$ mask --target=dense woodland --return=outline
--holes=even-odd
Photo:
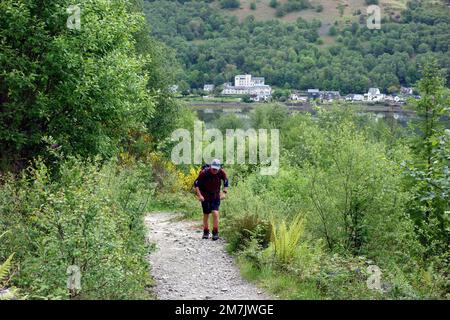
[[[386,23],[383,31],[374,34],[360,28],[339,31],[343,41],[326,51],[317,45],[317,23],[244,22],[241,26],[199,2],[193,3],[163,2],[81,0],[81,30],[66,28],[68,0],[45,2],[34,0],[2,0],[0,8],[0,299],[154,299],[147,254],[156,248],[145,239],[144,215],[157,209],[184,213],[186,218],[201,220],[200,206],[193,193],[192,184],[200,169],[193,165],[174,165],[169,158],[175,142],[169,139],[174,128],[192,129],[198,115],[174,97],[167,88],[182,78],[195,88],[207,80],[219,83],[236,72],[248,72],[266,76],[269,83],[359,91],[383,78],[390,87],[389,76],[416,87],[422,98],[405,106],[416,113],[407,126],[359,113],[351,106],[340,104],[326,110],[318,108],[315,115],[289,112],[284,105],[264,104],[253,110],[247,122],[233,115],[224,115],[210,125],[222,130],[229,128],[279,128],[281,139],[280,171],[274,176],[259,175],[260,164],[225,166],[231,182],[228,199],[223,200],[221,230],[245,277],[285,299],[448,299],[449,219],[449,99],[446,40],[448,17],[443,10],[427,10],[411,3],[402,23]],[[81,290],[67,290],[67,267],[77,265],[82,273]],[[377,265],[382,272],[381,289],[367,287],[370,265]],[[182,60],[183,68],[177,68],[177,58]],[[150,24],[145,23],[144,7]]]
[[[203,1],[158,1],[146,1],[144,9],[153,35],[175,50],[183,68],[180,80],[184,80],[192,88],[202,88],[204,83],[219,85],[231,80],[235,74],[248,73],[266,77],[266,83],[280,87],[300,89],[317,88],[324,90],[338,90],[345,94],[367,92],[368,87],[378,87],[384,92],[399,90],[399,86],[412,86],[419,78],[419,64],[434,56],[443,68],[450,68],[449,44],[450,40],[450,13],[447,6],[426,6],[417,1],[409,2],[406,11],[402,13],[400,22],[391,21],[387,18],[382,19],[381,30],[368,30],[363,16],[361,22],[348,25],[339,24],[331,27],[328,33],[333,35],[334,40],[332,44],[324,46],[319,35],[320,21],[316,20],[308,22],[300,18],[291,24],[279,20],[257,21],[251,15],[241,22],[235,17],[228,16]],[[450,80],[450,72],[445,75]]]

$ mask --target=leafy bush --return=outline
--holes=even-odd
[[[226,115],[222,116],[215,121],[214,122],[214,128],[216,128],[220,130],[223,134],[226,134],[226,130],[229,129],[243,129],[245,128],[245,124],[243,120],[235,115],[236,114],[228,114],[230,115]]]
[[[270,0],[269,5],[271,6],[269,7],[276,8],[278,5],[278,1],[276,0]]]
[[[252,190],[252,184],[257,184],[257,182],[251,181],[256,175],[246,177],[246,181],[240,181],[239,184],[230,187],[227,197],[221,204],[221,211],[223,222],[223,233],[227,239],[228,245],[227,249],[232,252],[241,250],[246,247],[248,242],[254,239],[264,248],[268,246],[270,241],[271,233],[270,215],[274,215],[276,211],[273,206],[274,202],[267,201],[267,198],[261,198],[260,195]],[[257,190],[260,187],[254,186]],[[236,176],[231,173],[232,177]],[[229,179],[233,181],[234,178]]]
[[[151,170],[139,162],[132,167],[118,167],[114,161],[103,164],[96,160],[85,163],[73,157],[61,164],[58,173],[60,179],[52,179],[49,175],[49,169],[39,160],[18,178],[8,175],[0,188],[0,232],[6,229],[11,231],[0,244],[0,259],[3,252],[16,252],[15,265],[16,275],[13,282],[33,298],[65,299],[70,297],[66,287],[66,269],[73,264],[80,268],[82,289],[80,297],[88,299],[119,299],[144,297],[144,288],[148,278],[148,264],[145,257],[148,250],[145,244],[145,229],[143,219],[143,214],[153,188],[151,181]]]
[[[228,223],[225,224],[224,233],[227,239],[227,249],[232,252],[245,249],[249,245],[248,242],[254,240],[259,247],[263,248],[267,247],[270,241],[270,237],[271,227],[268,220],[260,218],[257,214],[244,214],[243,215],[234,217],[232,219],[228,219]]]
[[[250,115],[251,124],[253,128],[257,128],[259,129],[263,128],[272,129],[280,129],[288,117],[288,109],[285,105],[279,104],[269,104],[253,109]]]
[[[228,9],[232,9],[239,8],[240,4],[240,1],[238,0],[220,0],[220,4],[222,8]]]
[[[107,157],[117,153],[121,140],[131,130],[143,131],[145,120],[149,119],[154,109],[154,99],[148,93],[145,65],[150,58],[144,55],[138,57],[135,51],[133,35],[142,28],[144,21],[142,14],[131,10],[129,2],[96,0],[86,1],[81,5],[81,26],[79,30],[67,28],[67,9],[71,3],[66,0],[55,0],[46,4],[45,9],[34,1],[18,1],[4,0],[0,6],[0,37],[2,41],[0,60],[2,71],[0,78],[0,99],[1,103],[0,122],[9,125],[0,127],[1,160],[8,164],[19,162],[25,168],[26,162],[38,154],[43,155],[45,147],[41,140],[46,136],[54,137],[57,145],[67,154],[89,156],[100,154]]]
[[[389,159],[390,154],[397,157],[395,149],[388,153],[384,143],[371,141],[365,131],[358,129],[353,118],[347,111],[321,112],[315,122],[306,116],[295,117],[289,121],[283,137],[289,159],[302,171],[301,178],[305,180],[304,184],[294,183],[291,192],[296,198],[303,200],[302,204],[307,210],[308,230],[317,236],[324,238],[330,250],[335,250],[357,254],[365,254],[382,259],[386,256],[387,252],[396,253],[396,258],[406,263],[412,257],[420,257],[421,247],[414,235],[412,221],[404,214],[408,195],[403,191],[400,165]],[[284,178],[279,184],[288,185]],[[409,154],[402,154],[404,158]]]

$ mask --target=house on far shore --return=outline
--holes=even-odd
[[[379,88],[369,88],[368,92],[368,96],[369,95],[373,96],[381,94]]]
[[[320,89],[308,89],[307,91],[308,95],[308,99],[311,100],[315,99],[319,99],[321,98],[321,94],[319,90]]]
[[[386,95],[385,97],[385,101],[388,102],[396,102],[396,103],[400,101],[402,99],[397,95]]]
[[[401,87],[400,90],[401,94],[406,95],[413,95],[413,88],[409,87]]]
[[[323,101],[332,102],[335,100],[337,100],[341,99],[340,92],[338,91],[322,91],[321,93],[321,97]]]
[[[339,91],[321,91],[318,89],[308,89],[306,95],[309,100],[319,99],[323,102],[334,102],[332,101],[337,100],[341,99],[341,97]]]
[[[379,88],[369,88],[368,93],[364,95],[365,99],[365,100],[370,101],[378,102],[379,101],[384,101],[385,95],[380,92]]]
[[[347,101],[357,102],[361,102],[364,101],[364,95],[360,94],[350,94],[345,97],[346,102]]]
[[[269,97],[268,95],[261,95],[255,94],[251,94],[250,97],[251,100],[255,102],[263,102],[268,101]]]
[[[212,84],[205,84],[203,88],[203,91],[208,92],[212,92],[214,89],[216,87]]]
[[[290,96],[290,100],[296,101],[307,102],[308,100],[308,93],[303,91],[295,90],[293,90]]]

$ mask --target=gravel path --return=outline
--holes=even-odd
[[[155,292],[158,298],[162,300],[192,299],[196,300],[213,299],[231,300],[236,299],[263,300],[271,298],[262,290],[242,279],[241,275],[232,258],[224,250],[225,241],[221,239],[216,241],[201,239],[202,233],[201,222],[196,223],[191,221],[179,220],[179,214],[157,212],[150,214],[144,219],[149,230],[148,238],[150,242],[156,243],[156,251],[152,252],[149,257],[152,268],[152,274],[156,282]]]

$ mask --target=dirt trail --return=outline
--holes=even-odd
[[[152,252],[149,257],[152,268],[152,274],[156,281],[155,293],[160,300],[185,299],[203,300],[208,299],[221,299],[225,300],[238,299],[260,300],[271,299],[268,295],[254,285],[242,279],[241,275],[232,258],[224,250],[225,241],[221,239],[216,241],[201,239],[202,233],[201,225],[191,221],[179,220],[177,214],[160,212],[150,214],[146,217],[145,221],[149,231],[148,238],[150,242],[156,243],[156,251]]]

